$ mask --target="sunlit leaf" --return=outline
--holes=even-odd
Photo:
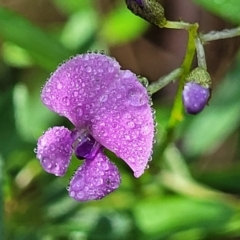
[[[232,209],[224,205],[217,202],[204,201],[185,198],[179,197],[171,197],[173,198],[157,199],[150,199],[138,202],[134,208],[134,212],[137,224],[142,231],[147,234],[158,234],[158,236],[162,236],[170,234],[187,229],[198,228],[203,228],[206,232],[216,230],[220,231],[224,224],[229,220],[233,213]]]
[[[239,15],[240,9],[240,2],[235,0],[211,0],[213,1],[205,0],[192,0],[202,6],[213,13],[222,17],[226,19],[227,20],[231,21],[234,23],[240,23],[240,13]]]

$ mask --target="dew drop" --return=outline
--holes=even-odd
[[[84,192],[80,192],[77,194],[77,198],[82,199],[83,199],[85,195]]]
[[[60,89],[58,90],[62,89],[62,83],[58,82],[57,85],[57,89]]]
[[[90,73],[92,72],[92,68],[89,66],[87,66],[86,69],[87,72]]]
[[[79,92],[75,90],[73,93],[73,97],[77,97],[79,93],[77,93]]]
[[[127,96],[128,100],[130,105],[135,106],[141,106],[147,103],[148,102],[148,98],[144,92],[140,89],[133,88],[129,90]]]
[[[69,197],[75,197],[76,194],[75,191],[70,191],[69,195],[71,196]]]
[[[99,100],[102,102],[106,102],[108,98],[108,95],[104,94],[105,95],[101,95]]]
[[[66,96],[67,97],[63,97],[62,100],[62,104],[66,106],[69,106],[70,105],[70,101],[68,97]]]
[[[129,121],[128,123],[127,121],[127,127],[130,128],[134,128],[135,127],[135,123],[133,121]]]
[[[140,131],[142,135],[146,135],[150,134],[151,130],[151,127],[148,125],[144,125],[146,126],[142,126]]]
[[[52,89],[50,88],[52,87],[47,87],[46,90],[47,93],[50,93]]]
[[[128,160],[129,162],[134,163],[135,163],[135,159],[133,157],[129,157]]]

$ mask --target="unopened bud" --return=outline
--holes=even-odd
[[[139,16],[147,21],[160,27],[163,27],[166,23],[167,21],[165,17],[164,9],[160,3],[155,0],[125,0],[126,3],[129,10],[133,12],[135,15]]]
[[[211,96],[211,80],[210,76],[207,71],[203,69],[198,67],[199,68],[196,68],[187,76],[182,95],[183,102],[185,109],[186,112],[190,114],[196,114],[202,111],[205,106],[207,105],[209,100]]]

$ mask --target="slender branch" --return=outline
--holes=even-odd
[[[176,126],[178,122],[182,120],[183,116],[182,114],[183,110],[182,99],[182,92],[186,76],[189,74],[192,64],[193,59],[195,52],[195,40],[197,35],[198,25],[199,24],[192,24],[188,31],[189,35],[188,39],[187,48],[184,60],[182,66],[183,70],[184,70],[180,78],[179,84],[178,88],[173,107],[169,121],[168,128],[168,130],[172,129]]]
[[[197,37],[195,42],[196,46],[197,56],[198,63],[198,67],[200,67],[204,69],[205,70],[207,70],[207,66],[206,61],[204,48],[202,43],[199,37]]]
[[[160,78],[156,81],[150,84],[147,89],[150,94],[152,94],[158,91],[162,88],[164,87],[172,81],[176,80],[182,73],[183,72],[183,68],[178,68],[176,69],[167,75],[164,76]]]
[[[200,38],[203,43],[216,40],[230,38],[240,36],[240,27],[236,27],[238,28],[228,29],[227,29],[220,31],[212,31],[206,34],[202,34],[201,33]]]
[[[180,21],[179,22],[173,21],[167,21],[165,25],[163,26],[164,28],[177,29],[182,29],[189,30],[187,29],[191,28],[191,26],[192,24],[186,22]]]

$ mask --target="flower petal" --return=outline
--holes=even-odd
[[[108,87],[115,79],[115,75],[120,71],[120,67],[117,61],[105,55],[97,53],[87,53],[89,54],[79,55],[71,59],[59,66],[57,70],[53,73],[43,88],[41,96],[44,104],[50,109],[63,116],[67,117],[76,127],[81,128],[87,125],[93,114],[96,114],[95,107],[95,103],[99,101],[100,96],[105,92]]]
[[[62,176],[66,173],[71,157],[73,151],[71,146],[73,142],[72,136],[71,135],[71,131],[64,127],[54,127],[49,129],[38,139],[37,148],[37,157],[40,161],[41,164],[45,171],[58,176]]]
[[[98,101],[99,107],[98,114],[92,120],[92,127],[91,129],[93,137],[100,143],[121,158],[131,167],[134,172],[135,177],[141,176],[147,166],[150,156],[151,158],[154,135],[154,122],[152,110],[149,103],[149,99],[146,88],[141,85],[134,74],[127,70],[120,73],[117,81],[109,87],[107,97],[108,101]]]
[[[103,153],[104,152],[99,152],[96,156],[94,160],[86,160],[78,169],[75,173],[71,180],[68,188],[69,194],[71,197],[78,201],[83,201],[96,200],[101,199],[119,187],[121,180],[119,172],[116,166],[112,163],[109,160]]]

